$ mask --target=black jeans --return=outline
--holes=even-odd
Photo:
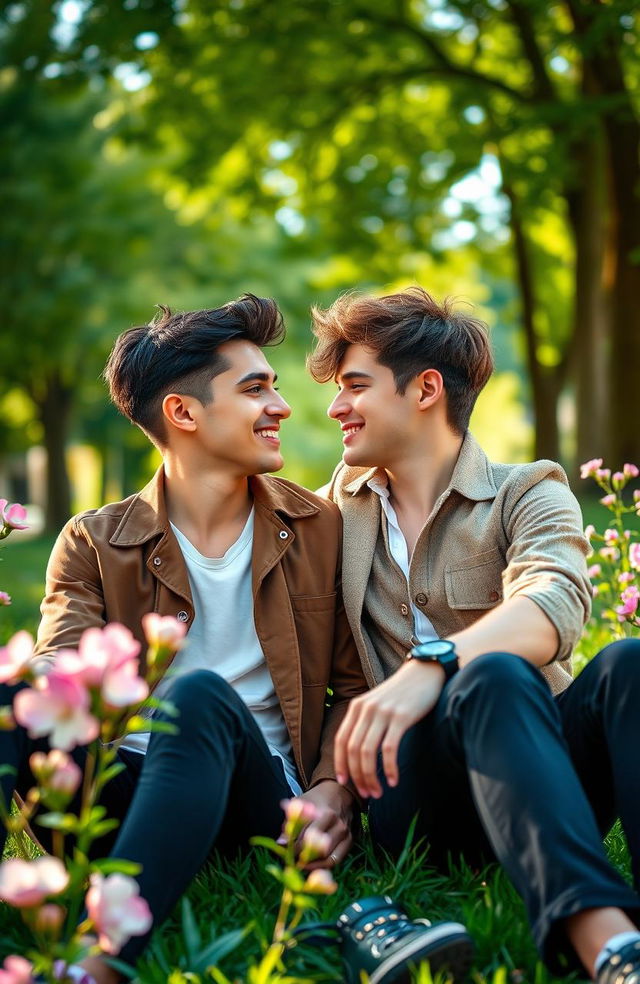
[[[119,829],[93,844],[92,857],[109,856],[131,860],[143,865],[137,880],[153,915],[154,927],[164,920],[214,848],[230,853],[245,845],[252,835],[279,836],[283,818],[280,800],[291,795],[281,761],[271,754],[249,710],[228,683],[216,674],[201,670],[175,678],[166,697],[178,708],[177,734],[152,733],[147,754],[119,750],[118,757],[126,768],[106,786],[101,800],[109,815],[122,821]],[[45,740],[31,740],[22,727],[0,734],[0,763],[12,765],[17,774],[0,779],[6,804],[15,790],[23,797],[34,783],[27,760],[34,749],[48,750]],[[131,938],[120,953],[119,958],[133,964],[148,942],[148,936]],[[50,848],[50,832],[36,823],[33,829],[45,848]],[[17,688],[0,687],[0,704],[9,704]],[[86,748],[77,748],[72,755],[81,766],[86,758]],[[2,829],[0,841],[3,847],[6,833]]]
[[[370,829],[375,840],[394,854],[402,848],[411,819],[417,815],[416,834],[430,842],[430,859],[438,864],[453,852],[461,852],[472,864],[496,858],[504,867],[524,901],[536,943],[547,965],[556,972],[580,966],[561,926],[564,918],[590,907],[613,906],[625,910],[636,923],[640,920],[640,899],[607,860],[601,840],[617,816],[621,818],[632,856],[635,889],[640,888],[640,640],[626,640],[610,645],[594,658],[565,692],[553,699],[543,676],[525,660],[507,653],[490,653],[476,659],[448,682],[434,710],[405,735],[399,750],[400,781],[397,787],[389,789],[379,768],[384,797],[369,802]]]

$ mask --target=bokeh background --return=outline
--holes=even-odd
[[[493,456],[509,461],[541,455],[561,459],[574,477],[577,462],[600,455],[614,468],[639,458],[638,393],[640,386],[640,215],[638,10],[629,0],[74,0],[1,3],[0,38],[1,186],[0,495],[39,507],[46,530],[57,531],[71,512],[128,494],[148,478],[157,460],[143,436],[110,408],[100,374],[115,335],[130,325],[149,320],[159,301],[179,310],[215,306],[247,290],[276,297],[287,317],[288,341],[270,354],[295,413],[284,429],[285,475],[313,487],[326,481],[340,452],[339,431],[324,416],[333,389],[312,383],[302,367],[311,343],[309,305],[328,303],[344,289],[390,290],[418,282],[439,297],[453,294],[491,325],[498,369],[473,418],[473,430]]]

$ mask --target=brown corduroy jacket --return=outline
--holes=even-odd
[[[259,475],[250,479],[255,509],[252,567],[255,625],[291,739],[295,760],[304,788],[335,776],[333,768],[333,739],[350,699],[367,688],[343,607],[340,578],[341,554],[341,520],[335,505],[281,478]],[[195,617],[185,563],[167,517],[162,467],[143,491],[122,501],[78,515],[67,523],[54,546],[47,570],[47,583],[36,649],[37,656],[54,656],[59,649],[76,647],[84,629],[116,621],[126,626],[145,647],[140,618],[149,611],[174,616],[190,625]],[[327,707],[327,687],[333,692]]]

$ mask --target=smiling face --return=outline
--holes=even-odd
[[[281,421],[290,416],[291,409],[275,388],[276,376],[259,348],[247,340],[234,340],[219,346],[218,353],[225,361],[228,368],[214,377],[211,383],[212,401],[203,406],[198,400],[191,400],[189,409],[196,426],[194,433],[206,458],[224,471],[236,477],[241,477],[279,470],[284,465],[280,450],[279,430]]]
[[[410,384],[403,395],[398,393],[392,371],[378,362],[373,352],[362,345],[350,345],[346,352],[335,379],[340,390],[326,412],[339,423],[343,434],[343,461],[350,466],[376,466],[392,470],[396,462],[404,457],[418,436],[421,422],[416,388]]]

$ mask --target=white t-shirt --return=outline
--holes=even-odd
[[[261,730],[270,751],[282,759],[286,777],[294,795],[301,793],[294,762],[290,740],[270,673],[255,629],[252,590],[252,556],[254,513],[253,508],[239,537],[221,558],[211,558],[201,555],[179,529],[171,524],[186,564],[195,612],[195,616],[184,646],[177,654],[164,680],[159,683],[154,695],[161,697],[168,690],[170,677],[197,669],[213,670],[229,683],[247,706]],[[121,747],[137,751],[146,751],[150,733],[128,735]]]

